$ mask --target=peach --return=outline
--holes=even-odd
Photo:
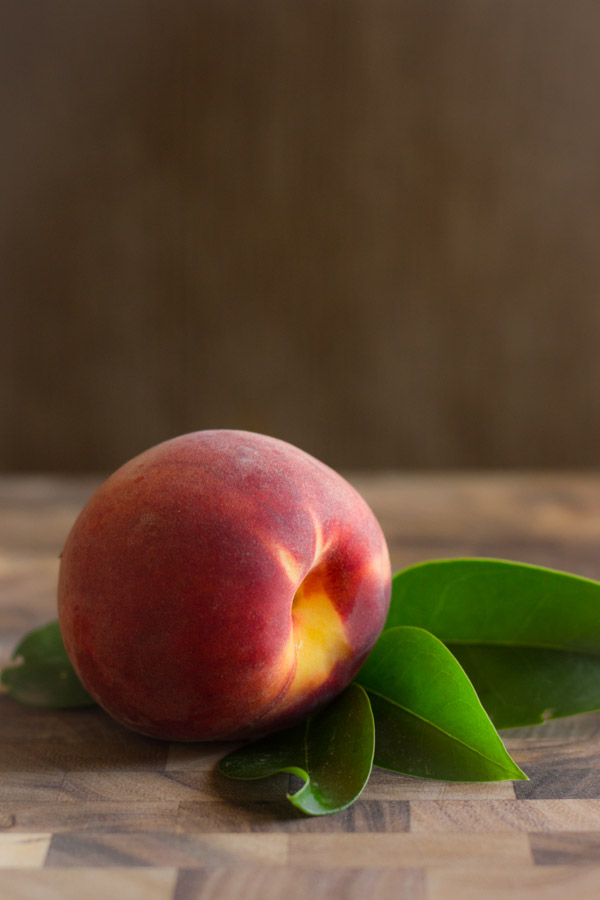
[[[163,739],[196,741],[255,737],[295,723],[330,702],[354,677],[382,630],[389,605],[391,570],[386,543],[378,522],[361,496],[337,473],[308,454],[278,439],[241,431],[213,430],[183,435],[153,447],[122,466],[92,496],[72,528],[62,553],[58,593],[59,621],[67,652],[86,689],[111,716],[136,731]]]

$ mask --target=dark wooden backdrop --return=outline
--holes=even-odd
[[[71,470],[109,469],[151,444],[178,433],[205,427],[240,427],[272,433],[298,444],[336,466],[595,466],[600,458],[600,4],[591,0],[132,0],[4,0],[0,6],[0,261],[1,469]]]

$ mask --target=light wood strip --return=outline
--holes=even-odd
[[[408,777],[378,769],[374,769],[360,798],[367,800],[378,800],[401,801],[420,799],[442,800],[447,799],[515,799],[515,790],[513,782],[471,783],[448,782]]]
[[[459,867],[432,869],[426,873],[426,900],[495,900],[564,900],[569,897],[575,900],[597,900],[600,895],[600,866],[576,869],[564,866],[533,867],[501,866],[492,864],[488,867],[465,869]]]
[[[558,539],[576,542],[597,536],[597,512],[600,507],[600,474],[597,470],[531,471],[489,469],[482,470],[346,472],[347,476],[375,510],[380,520],[396,522],[396,533],[407,539],[414,537],[428,539],[447,532],[447,526],[451,524],[459,534],[473,535],[474,516],[485,531],[511,538],[515,536]],[[63,479],[65,487],[59,493],[59,498],[68,486],[74,491],[80,478]],[[36,500],[36,486],[32,482],[31,491]],[[10,491],[12,479],[7,479],[6,489]],[[61,476],[55,476],[55,482],[61,485]]]
[[[244,800],[282,800],[288,790],[289,780],[287,774],[254,781],[239,781],[216,774],[212,777],[208,773],[189,771],[177,772],[172,770],[164,774],[149,772],[100,772],[93,771],[71,772],[66,775],[62,787],[56,799],[131,801],[220,800],[226,798]]]
[[[242,745],[238,742],[216,742],[212,743],[193,743],[169,744],[168,754],[165,766],[165,771],[210,771],[215,769],[222,758],[233,750]]]
[[[290,835],[290,858],[298,865],[320,868],[342,867],[361,868],[370,866],[395,868],[420,867],[455,864],[459,865],[488,866],[501,861],[507,864],[530,864],[532,859],[527,836],[517,833],[495,834],[436,834],[432,836],[421,834],[356,834],[314,835],[306,834]]]
[[[172,900],[178,872],[173,868],[157,868],[151,869],[72,868],[65,870],[47,868],[27,871],[0,870],[0,896],[6,900],[107,900],[111,898],[118,900]]]
[[[66,833],[54,835],[50,844],[46,866],[59,868],[89,866],[129,867],[146,866],[174,866],[178,868],[189,868],[211,866],[231,866],[253,864],[280,866],[287,864],[289,857],[289,837],[282,834],[195,834],[141,833],[119,834],[87,832],[83,833]]]
[[[11,524],[5,511],[0,509],[0,597],[2,597],[2,628],[0,632],[0,667],[11,665],[11,653],[24,635],[35,627],[56,617],[55,607],[58,570],[58,551],[48,555],[39,553],[39,549],[31,540],[24,553],[5,553],[6,543],[4,539],[3,528]],[[33,517],[30,512],[25,518],[31,522]]]
[[[0,803],[0,830],[21,833],[50,830],[54,833],[66,831],[107,831],[115,833],[133,831],[161,831],[175,832],[182,829],[178,818],[179,802],[113,802],[109,801],[93,802],[62,801],[41,803],[4,801]]]
[[[498,834],[503,832],[578,831],[600,829],[600,801],[596,800],[493,800],[484,802],[470,801],[410,801],[411,821],[410,828],[412,833],[485,832]]]
[[[44,865],[51,838],[51,833],[33,833],[25,835],[21,834],[3,833],[0,837],[0,868],[38,868]]]
[[[282,869],[259,867],[247,867],[242,869],[220,868],[185,870],[180,873],[174,900],[237,900],[322,900],[410,900],[425,900],[423,872],[418,869],[395,870],[371,868],[346,870],[342,869],[314,870],[295,867]]]

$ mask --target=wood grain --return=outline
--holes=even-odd
[[[229,900],[280,900],[284,895],[287,900],[304,900],[309,897],[319,900],[342,897],[346,900],[362,900],[366,897],[374,897],[378,900],[426,900],[423,872],[419,869],[388,870],[375,868],[314,870],[291,866],[283,871],[257,867],[247,868],[243,870],[216,868],[201,870],[185,870],[181,872],[174,900],[221,900],[225,897]]]
[[[44,865],[52,836],[50,833],[29,833],[25,834],[13,833],[0,834],[0,868],[38,868]]]
[[[600,712],[503,733],[507,747],[531,780],[517,783],[467,784],[427,781],[375,770],[359,801],[339,815],[306,819],[284,800],[291,780],[285,775],[258,782],[235,782],[218,775],[217,762],[235,744],[169,745],[126,731],[97,708],[66,711],[25,708],[0,695],[0,896],[5,900],[69,900],[73,897],[167,900],[295,900],[300,897],[389,900],[553,900],[567,895],[590,900],[600,893]],[[389,541],[394,568],[436,556],[487,554],[549,564],[600,579],[600,476],[593,474],[459,473],[433,476],[389,473],[355,477],[355,483],[379,516]],[[96,483],[94,479],[0,477],[0,665],[23,632],[53,617],[59,552],[69,527]]]
[[[452,832],[502,833],[513,831],[527,832],[564,831],[600,831],[600,800],[530,800],[490,800],[484,804],[480,802],[467,800],[455,801],[411,801],[410,828],[413,833]]]
[[[375,863],[381,868],[430,867],[453,865],[462,868],[471,866],[482,867],[500,864],[508,866],[527,864],[532,861],[531,852],[527,835],[518,833],[480,834],[469,831],[465,833],[410,834],[374,834],[296,835],[290,836],[290,854],[297,864],[318,869],[331,867],[362,868]]]
[[[562,900],[566,897],[575,897],[579,900],[596,900],[600,887],[600,866],[577,870],[566,866],[553,866],[546,868],[525,868],[516,866],[509,869],[491,866],[487,869],[462,871],[458,870],[448,871],[439,870],[429,872],[427,879],[427,900],[508,900]]]
[[[388,800],[396,803],[416,799],[420,800],[483,799],[515,799],[515,788],[513,782],[497,782],[488,784],[435,781],[402,776],[395,773],[375,769],[372,774],[361,796],[366,800]]]
[[[0,896],[14,900],[79,900],[83,897],[95,898],[117,897],[121,900],[172,900],[178,872],[173,868],[155,868],[151,869],[99,869],[95,868],[23,870],[0,870]]]
[[[534,862],[538,865],[572,865],[587,866],[600,863],[600,834],[597,829],[593,831],[571,832],[559,830],[551,833],[534,833],[530,835],[530,841]]]
[[[184,801],[179,804],[178,827],[187,832],[222,832],[229,833],[248,832],[291,833],[335,833],[339,832],[366,833],[401,833],[409,830],[409,802],[360,800],[334,817],[327,816],[310,818],[292,810],[287,802],[239,801],[226,803],[217,801],[205,802]]]
[[[143,830],[154,832],[174,832],[182,830],[180,822],[180,804],[179,800],[159,801],[139,801],[134,804],[121,801],[112,802],[108,800],[77,802],[56,799],[57,789],[52,796],[48,790],[45,795],[36,797],[36,789],[15,791],[11,798],[0,801],[0,831],[20,833],[38,832],[42,829],[51,829],[53,834],[62,832],[101,831],[118,834]]]
[[[47,867],[112,866],[174,866],[178,868],[188,868],[214,866],[245,866],[249,864],[259,864],[272,866],[282,866],[289,862],[289,840],[285,834],[214,834],[208,833],[186,834],[131,832],[126,835],[90,831],[83,833],[59,833],[52,837],[45,863]]]

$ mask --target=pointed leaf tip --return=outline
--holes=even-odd
[[[377,732],[375,765],[408,775],[451,781],[482,781],[523,780],[526,776],[509,755],[464,671],[448,649],[433,635],[422,629],[410,626],[400,626],[384,632],[357,678],[370,696]]]

